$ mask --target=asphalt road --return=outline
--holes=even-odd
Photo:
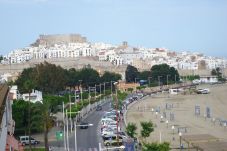
[[[110,109],[110,103],[106,103],[105,105],[104,103],[102,110],[100,111],[94,111],[90,114],[88,115],[86,119],[83,120],[83,122],[87,122],[93,124],[93,126],[89,126],[88,129],[80,129],[78,126],[76,131],[77,135],[77,145],[78,151],[88,151],[92,149],[93,150],[98,150],[99,144],[100,140],[101,141],[99,125],[102,115],[103,117],[104,112]],[[69,146],[70,150],[74,150],[75,146],[75,139],[74,130],[73,132],[70,136],[69,134]],[[61,148],[65,146],[63,146],[63,141],[60,141],[56,142],[51,142],[50,145],[52,146]]]

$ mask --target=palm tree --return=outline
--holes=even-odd
[[[53,125],[53,119],[51,115],[50,104],[48,100],[43,100],[43,102],[41,103],[37,102],[36,107],[33,111],[35,112],[35,116],[34,114],[33,119],[36,119],[36,121],[33,121],[33,124],[37,126],[37,124],[40,124],[41,122],[41,128],[40,128],[43,132],[44,133],[44,137],[45,151],[48,151],[49,150],[48,139],[48,133],[50,129]]]
[[[29,93],[28,101],[29,99],[28,114],[28,128],[29,142],[29,150],[31,151],[31,138],[30,140],[31,136],[31,108],[30,99],[30,95],[32,91],[32,90],[35,86],[33,82],[33,81],[28,79],[28,80],[25,81],[24,86],[25,90]]]
[[[43,105],[42,112],[43,120],[44,136],[45,150],[48,151],[49,151],[48,138],[48,133],[50,129],[53,125],[53,120],[51,116],[50,105],[48,101],[47,100],[43,100]]]

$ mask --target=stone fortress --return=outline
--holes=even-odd
[[[41,35],[40,34],[39,39],[37,39],[35,43],[32,44],[32,46],[38,46],[40,45],[51,46],[55,44],[73,43],[85,43],[87,42],[87,38],[85,37],[83,37],[79,34],[55,34],[53,35]]]

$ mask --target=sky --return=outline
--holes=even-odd
[[[200,52],[209,56],[222,57],[227,58],[227,0],[0,0],[0,54],[6,55],[14,49],[28,46],[36,40],[40,34],[62,34],[77,33],[87,37],[88,41],[93,42],[102,42],[114,44],[120,44],[124,41],[128,41],[129,46],[152,48],[158,48],[162,47],[179,52],[183,51]]]

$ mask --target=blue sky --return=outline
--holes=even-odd
[[[207,55],[222,57],[227,58],[227,0],[0,0],[0,54],[6,54],[16,48],[22,48],[27,46],[36,40],[40,34],[57,34],[78,33],[87,37],[90,42],[105,42],[115,44],[119,44],[123,41],[127,41],[132,46],[142,46],[151,48],[162,47],[178,51],[194,51],[201,52]]]

